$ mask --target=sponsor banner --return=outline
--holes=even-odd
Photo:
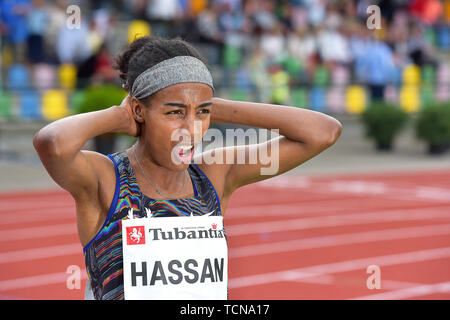
[[[129,300],[164,299],[176,300],[203,299],[227,299],[228,264],[227,247],[223,224],[223,216],[193,216],[189,217],[169,217],[126,219],[122,221],[123,244],[124,284],[125,299]]]

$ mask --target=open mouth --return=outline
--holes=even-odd
[[[183,146],[178,146],[177,149],[178,149],[176,153],[181,161],[184,162],[189,162],[191,159],[193,155],[194,151],[194,146],[192,145],[181,145]]]

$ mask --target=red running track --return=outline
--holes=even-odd
[[[232,197],[225,218],[229,247],[229,299],[450,299],[450,170],[433,171],[375,174],[339,175],[320,177],[284,175],[239,189]],[[0,299],[83,299],[86,280],[82,250],[77,237],[74,201],[66,191],[42,191],[0,194]],[[380,288],[368,289],[368,284],[375,284],[374,275],[378,275]],[[78,289],[74,280],[78,270],[82,280]]]

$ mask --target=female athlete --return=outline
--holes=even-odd
[[[138,38],[117,58],[116,65],[128,94],[121,104],[99,111],[70,116],[50,123],[35,134],[33,143],[45,168],[56,183],[69,192],[75,200],[78,232],[85,256],[86,267],[89,277],[86,297],[100,299],[227,299],[227,250],[225,233],[222,222],[231,195],[239,187],[276,176],[296,167],[333,145],[340,135],[343,126],[335,119],[322,113],[300,108],[260,103],[231,101],[214,96],[214,85],[205,60],[192,45],[180,39],[166,39],[150,36]],[[279,129],[279,136],[264,142],[235,146],[225,146],[194,154],[211,123],[229,123],[267,129]],[[127,150],[105,156],[82,148],[89,139],[108,132],[117,132],[138,138],[136,143]],[[261,155],[263,150],[279,163],[276,172],[261,174],[268,163],[259,156],[255,162],[245,161],[255,155]],[[207,158],[224,161],[202,161]]]

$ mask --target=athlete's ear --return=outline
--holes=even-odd
[[[139,101],[136,97],[131,97],[131,102],[130,100],[132,112],[135,120],[139,123],[144,123],[144,107],[143,103]]]

